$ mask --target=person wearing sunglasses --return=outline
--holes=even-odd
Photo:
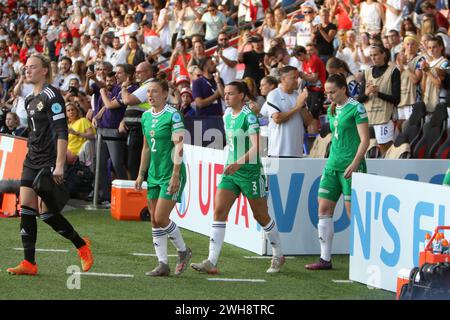
[[[206,28],[205,39],[207,42],[211,42],[210,46],[214,44],[210,41],[214,41],[217,40],[220,31],[226,29],[227,25],[227,20],[224,14],[217,10],[217,5],[214,3],[210,3],[207,8],[207,12],[203,14],[201,21],[205,23]]]
[[[315,30],[315,25],[319,24],[319,22],[316,18],[316,12],[313,5],[309,2],[305,2],[301,7],[302,13],[304,16],[304,20],[298,22],[293,25],[296,30],[297,34],[297,39],[296,44],[302,46],[306,46],[306,44],[313,41],[312,36]]]

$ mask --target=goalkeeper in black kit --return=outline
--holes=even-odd
[[[27,59],[25,70],[26,79],[34,85],[34,92],[24,101],[27,112],[29,136],[28,141],[28,151],[23,166],[20,190],[21,213],[20,232],[24,250],[24,260],[16,267],[7,269],[8,273],[15,275],[35,275],[39,272],[35,259],[35,247],[37,236],[37,222],[36,218],[39,214],[41,219],[53,229],[64,237],[72,242],[77,249],[83,271],[88,271],[94,262],[90,248],[90,241],[86,238],[81,238],[70,223],[62,216],[59,209],[53,204],[59,201],[48,196],[48,191],[42,194],[41,189],[37,190],[35,178],[47,170],[51,174],[55,184],[61,185],[63,181],[67,148],[68,130],[65,112],[65,104],[63,98],[57,89],[49,85],[52,79],[50,61],[47,57],[40,54],[36,54]]]

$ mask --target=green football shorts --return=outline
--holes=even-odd
[[[321,198],[336,202],[339,200],[341,194],[345,195],[344,196],[344,201],[351,201],[351,178],[347,179],[344,178],[344,171],[337,171],[330,169],[324,168],[320,182],[318,194],[318,197]],[[367,172],[365,165],[359,172]]]
[[[263,175],[258,175],[245,180],[236,178],[231,175],[222,175],[221,181],[218,186],[219,189],[223,189],[232,191],[237,197],[241,193],[249,199],[255,199],[262,198],[267,196],[267,190],[266,177]]]
[[[147,192],[147,197],[149,200],[152,199],[156,199],[160,198],[170,200],[176,201],[176,202],[180,203],[181,201],[182,194],[186,183],[186,180],[184,176],[180,176],[180,186],[178,190],[179,191],[174,194],[170,194],[168,193],[169,181],[159,186],[148,187]]]

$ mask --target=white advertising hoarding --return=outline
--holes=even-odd
[[[446,186],[364,174],[354,174],[352,181],[352,214],[350,230],[350,280],[356,281],[387,290],[396,291],[397,272],[403,268],[410,269],[419,264],[419,251],[423,250],[426,232],[432,234],[437,226],[450,225],[450,187]]]
[[[317,236],[318,207],[317,200],[317,193],[321,175],[327,159],[284,159],[264,158],[263,161],[269,181],[269,194],[268,198],[269,214],[274,217],[280,231],[283,250],[287,255],[306,254],[319,254],[320,248]],[[188,179],[183,196],[183,201],[170,216],[182,227],[209,236],[213,214],[214,197],[225,160],[225,151],[185,145],[185,161],[187,165]],[[445,160],[396,160],[372,159],[367,161],[368,171],[373,174],[426,182],[441,183],[449,162]],[[270,254],[270,246],[266,246],[262,230],[254,219],[249,205],[245,198],[241,197],[235,204],[230,212],[227,227],[225,242],[232,244],[259,254]],[[342,198],[336,208],[334,219],[335,223],[335,235],[333,245],[333,254],[349,254],[349,230],[350,222],[345,213]]]

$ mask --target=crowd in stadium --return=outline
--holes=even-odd
[[[423,102],[423,122],[429,122],[440,103],[448,101],[447,89],[450,85],[447,56],[450,52],[448,3],[440,0],[320,1],[276,0],[210,1],[184,0],[169,1],[159,0],[92,0],[38,1],[6,0],[1,2],[0,53],[1,68],[0,72],[2,110],[5,120],[0,132],[26,136],[27,117],[24,100],[34,88],[25,80],[23,65],[33,53],[43,53],[50,58],[53,74],[52,85],[59,89],[65,100],[69,128],[68,165],[80,161],[93,169],[95,156],[100,157],[100,192],[102,201],[109,201],[110,168],[118,179],[135,179],[138,175],[142,145],[141,114],[148,108],[147,89],[152,78],[167,79],[170,85],[168,102],[184,114],[187,130],[192,120],[202,121],[202,132],[214,128],[224,132],[222,116],[227,112],[224,97],[224,86],[238,78],[247,85],[246,104],[258,115],[259,123],[267,129],[268,143],[267,154],[272,157],[302,157],[307,150],[304,135],[323,133],[326,126],[328,101],[324,84],[329,75],[340,73],[346,75],[349,95],[365,105],[378,151],[376,157],[384,156],[403,129],[417,102]],[[95,154],[96,131],[105,136],[100,154]],[[295,103],[299,95],[305,100],[307,109],[295,109]]]

